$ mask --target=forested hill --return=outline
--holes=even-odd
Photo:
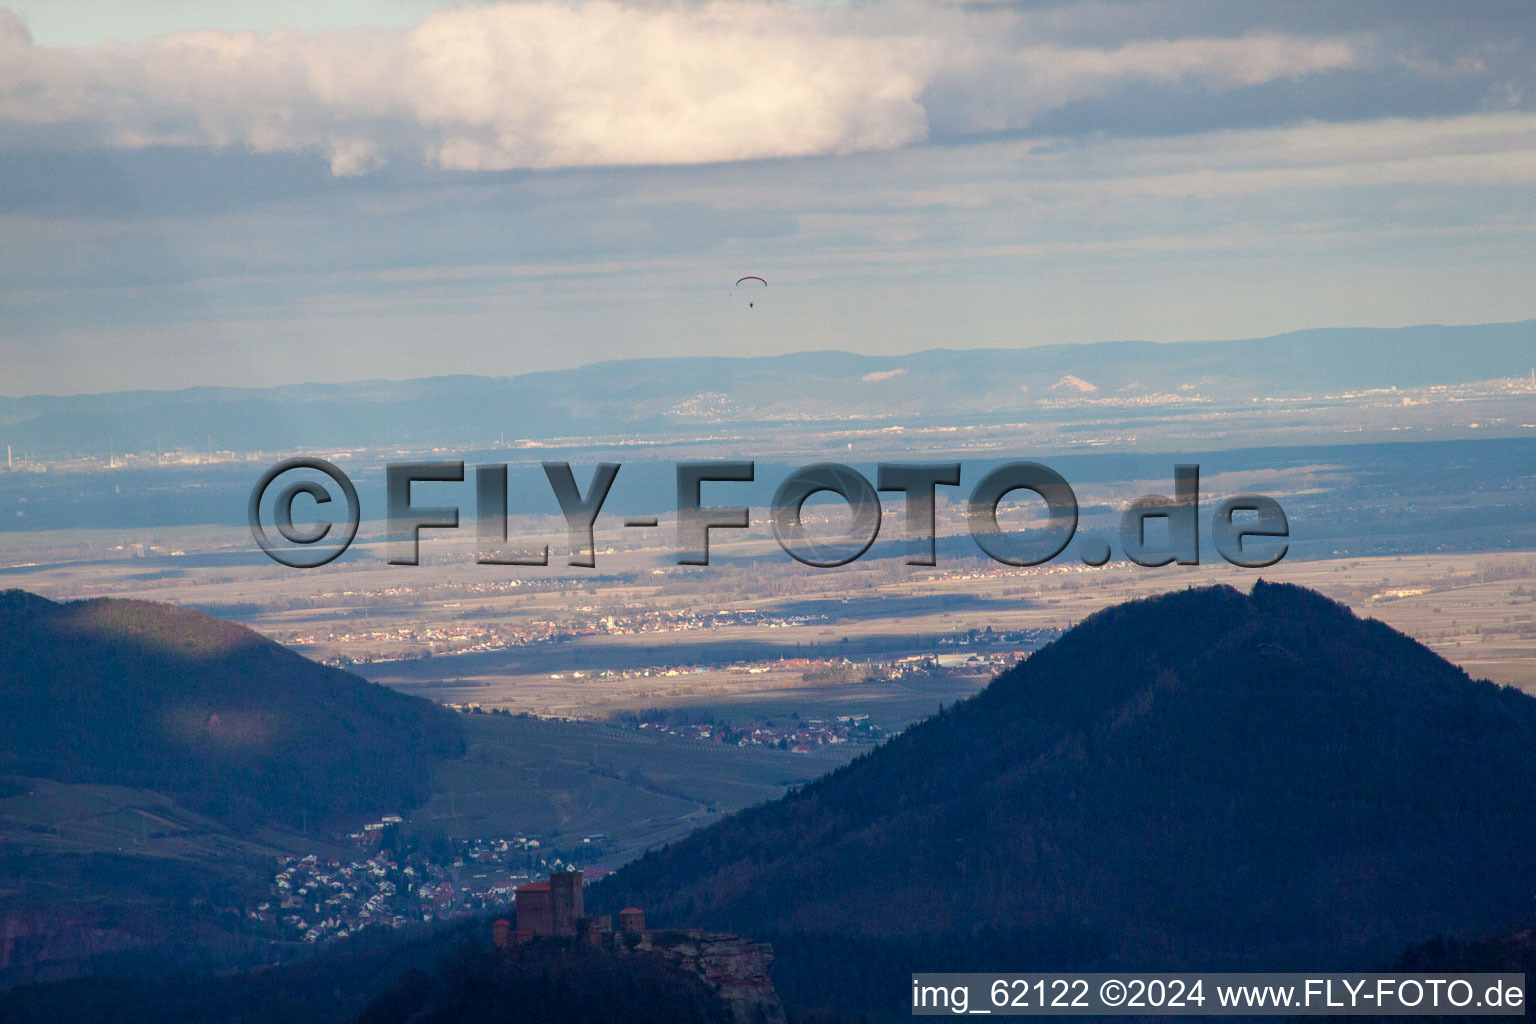
[[[455,715],[427,701],[397,693],[341,671],[317,665],[238,625],[168,605],[108,598],[60,604],[14,589],[0,594],[0,686],[6,707],[0,719],[0,773],[75,782],[116,784],[157,790],[228,824],[316,825],[333,816],[403,809],[425,800],[432,765],[464,748]]]
[[[1303,588],[1260,583],[1247,595],[1227,587],[1185,590],[1104,610],[985,689],[798,793],[740,814],[627,866],[598,885],[588,902],[605,910],[635,903],[662,926],[705,926],[774,939],[781,955],[775,976],[788,1001],[837,974],[895,963],[900,970],[1066,968],[1101,964],[1159,971],[1184,967],[1329,970],[1387,962],[1407,946],[1437,934],[1485,934],[1529,914],[1536,884],[1536,698],[1476,680],[1410,639]]]

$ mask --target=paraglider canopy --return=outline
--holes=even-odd
[[[752,281],[760,283],[764,287],[768,286],[766,280],[761,277],[753,275],[748,275],[740,278],[735,282],[736,286],[740,286],[744,282]],[[754,308],[754,303],[749,301],[749,308]]]

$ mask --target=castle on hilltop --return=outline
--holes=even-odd
[[[768,973],[773,954],[770,945],[733,936],[693,930],[648,931],[642,909],[630,906],[619,913],[619,930],[614,932],[611,915],[585,916],[581,871],[552,872],[548,881],[524,884],[515,890],[516,929],[505,917],[493,923],[494,947],[511,952],[514,947],[546,938],[566,938],[590,948],[603,949],[620,956],[641,955],[654,957],[698,976],[731,1012],[733,1021],[784,1024],[786,1018]]]
[[[541,937],[561,937],[582,939],[595,944],[605,944],[615,935],[611,915],[585,916],[582,871],[553,872],[547,882],[531,882],[515,889],[516,929],[507,919],[498,919],[493,926],[493,940],[499,949]],[[643,910],[631,907],[620,912],[619,934],[643,935],[646,931]]]

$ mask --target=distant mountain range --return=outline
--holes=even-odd
[[[906,972],[917,970],[1177,969],[1336,970],[1381,967],[1414,942],[1438,935],[1481,936],[1530,918],[1536,891],[1536,698],[1476,680],[1402,634],[1299,587],[1260,583],[1247,595],[1223,586],[1176,592],[1099,612],[986,688],[838,771],[780,800],[740,813],[621,869],[598,884],[587,903],[605,909],[637,904],[661,925],[724,928],[775,942],[777,983],[788,1005],[826,998],[841,1011],[897,1006]]]
[[[316,664],[238,625],[165,604],[107,599],[58,603],[21,591],[0,591],[0,687],[6,707],[0,718],[0,773],[25,779],[133,787],[166,794],[200,814],[243,831],[264,825],[294,830],[352,816],[408,809],[427,798],[432,767],[464,749],[457,716],[435,704],[380,687],[348,673]]]
[[[1371,388],[1427,386],[1526,375],[1536,359],[1536,320],[1521,323],[1384,329],[1317,329],[1254,340],[1170,343],[1130,342],[1048,346],[1013,350],[932,350],[901,356],[867,356],[831,351],[768,357],[634,359],[506,378],[466,376],[251,389],[206,387],[164,392],[139,391],[87,396],[0,398],[0,443],[38,460],[72,454],[177,449],[281,450],[314,447],[484,444],[498,439],[647,434],[688,437],[727,424],[795,423],[880,418],[904,421],[1071,420],[1117,408],[1208,408],[1264,396],[1297,397]]]

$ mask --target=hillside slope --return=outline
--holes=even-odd
[[[295,829],[343,816],[390,811],[415,805],[427,798],[433,765],[463,751],[457,716],[430,703],[368,683],[351,674],[312,663],[241,626],[171,606],[105,599],[58,604],[22,591],[0,592],[0,689],[7,711],[0,719],[0,773],[78,783],[103,783],[165,792],[200,813],[234,826],[268,824]]]
[[[797,793],[731,818],[626,867],[601,883],[588,902],[607,908],[640,904],[658,924],[727,929],[776,941],[786,1001],[796,997],[794,973],[822,961],[879,965],[895,959],[901,970],[967,969],[1044,969],[1103,964],[1159,971],[1184,967],[1326,970],[1380,963],[1427,936],[1490,932],[1526,914],[1536,893],[1536,699],[1475,680],[1403,635],[1301,588],[1260,583],[1247,595],[1225,587],[1186,590],[1102,611],[965,701]]]

